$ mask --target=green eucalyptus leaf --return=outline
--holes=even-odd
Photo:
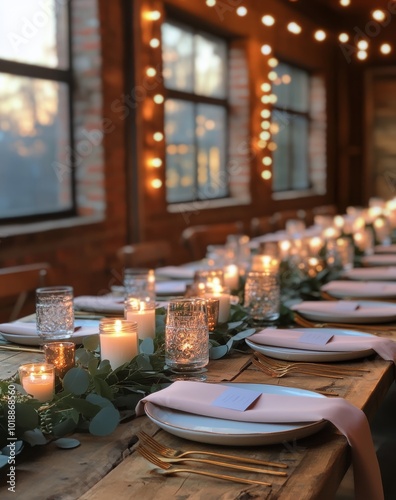
[[[37,412],[33,406],[27,403],[15,403],[15,419],[16,425],[19,429],[24,430],[31,430],[36,428],[39,424],[39,417]]]
[[[33,430],[27,430],[23,435],[23,440],[27,442],[32,446],[40,445],[44,445],[48,442],[44,435],[40,429],[35,429]]]
[[[53,426],[53,432],[54,436],[63,436],[69,434],[70,434],[75,430],[77,426],[77,422],[71,417],[70,417],[65,420],[61,421],[58,425]]]
[[[89,362],[87,367],[89,372],[92,375],[90,376],[94,376],[96,375],[99,362],[100,361],[96,358],[92,358]]]
[[[73,394],[80,395],[84,394],[87,390],[89,386],[90,380],[88,373],[84,369],[80,368],[73,368],[67,372],[63,380],[63,386],[65,390]]]
[[[145,338],[140,344],[139,349],[140,353],[144,353],[145,354],[150,355],[154,353],[154,344],[153,339],[149,338]]]
[[[80,348],[75,351],[75,355],[76,363],[86,367],[89,363],[91,359],[95,358],[95,356],[93,353],[82,348]]]
[[[145,354],[139,354],[135,359],[136,364],[138,369],[140,370],[147,371],[151,371],[153,368],[151,364],[149,356]]]
[[[98,349],[99,347],[99,335],[89,335],[91,336],[84,337],[83,340],[83,345],[86,350],[90,351],[94,351]]]
[[[77,439],[67,438],[61,438],[54,441],[54,442],[57,447],[63,449],[70,449],[78,447],[81,443]]]
[[[86,401],[88,401],[91,403],[101,407],[101,408],[108,407],[113,407],[113,405],[111,401],[105,397],[99,396],[101,395],[91,393],[86,397]]]
[[[219,359],[225,356],[229,351],[229,349],[227,345],[220,345],[222,346],[214,347],[210,348],[209,353],[209,357],[214,360]]]
[[[113,398],[113,392],[111,388],[107,382],[101,378],[97,376],[93,379],[95,390],[98,395],[108,399],[108,400],[112,400]]]
[[[78,398],[72,398],[69,403],[71,407],[78,411],[81,414],[87,418],[91,418],[95,416],[100,410],[99,406],[88,401],[84,399]]]
[[[100,410],[97,414],[91,421],[89,425],[89,432],[96,436],[105,436],[111,434],[115,429],[119,423],[120,419],[120,415],[117,409],[113,407],[105,407]]]

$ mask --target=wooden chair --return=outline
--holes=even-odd
[[[186,247],[190,254],[192,260],[199,260],[205,257],[208,245],[221,245],[226,244],[227,236],[233,234],[243,234],[244,230],[243,222],[239,221],[228,223],[220,223],[204,225],[190,226],[183,231],[181,237],[182,244]]]
[[[117,252],[117,257],[123,268],[132,268],[147,267],[154,268],[168,264],[172,253],[170,242],[163,240],[157,240],[154,241],[138,243],[122,246]]]
[[[267,215],[268,216],[264,216],[256,217],[252,218],[250,222],[250,235],[253,237],[259,236],[273,232],[277,229],[276,228],[272,214],[271,216]]]
[[[34,292],[36,288],[47,285],[47,276],[50,266],[48,263],[38,263],[36,264],[28,264],[0,269],[0,299],[10,299],[17,296],[16,302],[12,308],[11,315],[9,319],[11,321],[17,319],[30,293]]]
[[[327,204],[329,205],[324,205],[315,207],[311,210],[314,216],[319,215],[330,216],[334,216],[338,214],[337,206],[333,204]]]
[[[274,225],[276,230],[284,230],[286,227],[286,222],[289,220],[300,220],[306,224],[306,214],[305,210],[299,209],[295,209],[293,210],[287,210],[275,212],[273,216]]]

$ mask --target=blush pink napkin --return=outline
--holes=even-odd
[[[305,333],[313,330],[310,329],[292,329],[288,330],[284,329],[266,329],[247,338],[255,343],[268,346],[320,351],[356,351],[373,349],[382,359],[390,360],[396,363],[396,342],[389,339],[377,337],[373,335],[352,336],[346,335],[333,335],[332,339],[326,344],[322,345],[303,343],[299,341],[300,337]],[[329,330],[325,329],[322,334],[327,334]],[[320,330],[316,332],[320,335]]]
[[[146,397],[139,402],[136,408],[136,414],[140,417],[144,412],[144,403],[149,402],[162,406],[195,414],[231,420],[255,422],[280,423],[312,422],[324,419],[334,424],[337,429],[345,435],[352,449],[352,456],[354,472],[356,500],[383,500],[383,492],[380,472],[368,422],[363,412],[342,398],[322,398],[316,397],[263,394],[249,409],[243,412],[210,405],[220,394],[230,387],[225,385],[183,381],[176,381],[170,386]]]

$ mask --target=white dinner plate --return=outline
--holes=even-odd
[[[109,295],[105,295],[103,296],[79,296],[74,299],[74,306],[76,310],[80,310],[99,313],[114,314],[124,314],[124,300],[123,296]]]
[[[383,323],[392,321],[396,321],[396,304],[388,302],[361,300],[352,301],[359,307],[357,310],[341,310],[341,303],[352,304],[351,301],[305,301],[291,306],[292,311],[296,311],[304,317],[311,321],[338,322],[358,324],[364,324]]]
[[[382,267],[377,267],[356,268],[343,272],[343,277],[353,280],[357,280],[372,281],[370,280],[379,281],[396,281],[396,267]]]
[[[326,421],[322,420],[309,423],[281,424],[247,422],[235,421],[197,415],[167,408],[149,402],[144,405],[147,416],[157,425],[172,434],[182,438],[203,443],[234,446],[244,446],[267,445],[303,438],[319,431],[326,425]],[[224,384],[251,390],[260,391],[265,394],[282,394],[292,396],[325,397],[314,392],[295,388],[258,384],[230,383],[232,384]]]
[[[60,338],[55,341],[73,342],[76,344],[81,344],[84,338],[91,335],[99,334],[99,321],[91,320],[75,319],[75,327],[80,326],[84,328],[76,332],[69,338]],[[1,336],[6,340],[10,342],[22,345],[35,346],[43,345],[46,342],[38,336],[34,335],[12,334],[0,331]]]
[[[176,279],[189,280],[193,280],[195,272],[195,268],[191,267],[177,266],[166,266],[159,268],[155,269],[155,277]]]
[[[374,351],[370,349],[355,351],[330,351],[310,350],[268,346],[255,343],[248,339],[244,341],[254,350],[270,357],[283,360],[315,362],[333,362],[351,360],[357,359],[371,355]],[[358,336],[370,337],[370,334],[349,330],[325,328],[306,328],[300,329],[305,332],[332,333],[337,335]]]
[[[396,244],[392,244],[390,245],[376,245],[374,248],[374,252],[380,254],[396,253]]]
[[[346,297],[363,298],[373,298],[377,299],[396,298],[396,283],[377,281],[361,282],[346,280],[334,280],[321,287],[321,290],[326,292],[333,297],[341,299]]]
[[[395,266],[396,264],[396,255],[392,254],[373,254],[375,255],[365,256],[361,258],[361,262],[363,265],[370,266]]]

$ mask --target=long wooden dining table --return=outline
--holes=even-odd
[[[271,445],[249,446],[218,446],[194,442],[177,437],[159,428],[148,417],[142,416],[120,424],[110,436],[98,437],[82,433],[76,436],[82,445],[73,449],[58,449],[54,442],[26,449],[16,457],[16,494],[7,490],[6,473],[1,476],[0,497],[4,500],[9,498],[67,500],[71,499],[98,500],[111,498],[122,499],[157,500],[173,498],[182,499],[294,499],[332,499],[351,462],[351,453],[345,438],[330,423],[317,433],[299,440]],[[362,409],[370,421],[375,415],[395,377],[393,363],[372,356],[366,359],[336,363],[340,366],[353,366],[367,371],[352,375],[347,374],[340,379],[307,375],[291,374],[281,378],[271,378],[251,364],[252,352],[231,354],[223,359],[211,361],[208,367],[208,382],[231,382],[268,384],[300,388],[323,393],[328,397],[340,396]],[[247,485],[186,473],[164,477],[152,471],[153,466],[136,452],[138,441],[137,432],[143,430],[165,445],[184,450],[219,450],[239,456],[284,463],[288,465],[286,477],[264,475],[252,472],[236,472],[237,476],[271,482],[273,486]],[[0,379],[12,376],[21,364],[44,360],[40,352],[15,352],[0,349]],[[235,472],[211,466],[210,470],[230,474]],[[188,467],[201,468],[201,464],[189,463]]]

